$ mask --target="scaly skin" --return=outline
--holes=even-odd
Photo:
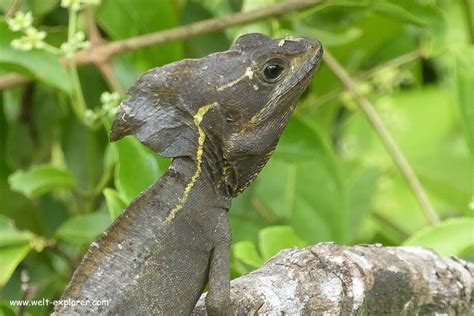
[[[243,36],[227,51],[210,55],[202,59],[185,60],[151,70],[142,76],[129,90],[129,99],[123,102],[112,127],[111,140],[115,141],[127,135],[132,135],[164,157],[174,158],[169,170],[147,190],[137,197],[103,235],[100,239],[92,244],[62,296],[62,300],[108,300],[110,304],[101,306],[81,305],[56,307],[55,315],[109,314],[118,315],[189,315],[207,283],[209,290],[205,304],[210,315],[231,315],[229,261],[230,231],[226,215],[232,198],[248,187],[268,160],[302,93],[306,88],[319,64],[322,52],[320,44],[309,40],[288,38],[276,40],[261,34],[248,34]]]
[[[168,172],[130,204],[126,210],[91,248],[74,274],[73,281],[62,297],[80,300],[95,299],[110,300],[110,304],[102,310],[93,306],[78,306],[71,308],[58,310],[57,313],[75,313],[82,315],[87,312],[96,313],[106,312],[111,314],[132,315],[154,315],[158,314],[181,315],[190,314],[206,283],[211,250],[222,244],[227,250],[230,243],[230,235],[226,215],[231,199],[216,196],[211,182],[202,176],[193,187],[200,195],[191,195],[187,206],[171,225],[166,222],[168,205],[176,203],[178,195],[174,192],[181,192],[194,171],[194,163],[188,159],[181,158],[174,161]],[[169,201],[172,196],[176,196],[175,201]]]

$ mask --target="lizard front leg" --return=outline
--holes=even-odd
[[[215,231],[217,234],[216,242],[210,257],[208,283],[208,291],[205,302],[208,315],[212,316],[217,315],[231,315],[232,313],[230,295],[230,262],[229,253],[231,237],[229,225],[227,219],[226,214],[221,214],[218,224]]]

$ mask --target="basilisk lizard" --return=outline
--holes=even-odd
[[[273,39],[265,35],[254,33],[241,36],[229,50],[198,59],[187,59],[150,70],[139,78],[128,91],[129,98],[123,102],[112,125],[110,138],[113,142],[131,134],[162,156],[174,158],[168,171],[128,206],[123,213],[91,247],[74,274],[62,297],[69,305],[57,305],[55,311],[56,315],[93,314],[150,315],[158,314],[177,315],[189,315],[207,283],[206,309],[210,315],[226,315],[231,313],[229,262],[230,231],[226,214],[233,198],[250,185],[269,158],[301,95],[309,84],[322,56],[322,49],[319,42],[301,38]],[[108,305],[93,306],[92,300],[107,300]]]

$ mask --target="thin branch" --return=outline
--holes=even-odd
[[[122,95],[125,95],[125,90],[115,74],[111,65],[110,64],[110,59],[99,59],[94,61],[96,66],[103,76],[112,90],[116,91]],[[84,13],[85,15],[85,20],[88,28],[89,34],[89,40],[92,47],[96,47],[102,45],[104,41],[101,35],[96,23],[94,19],[93,13],[90,7],[87,7]]]
[[[10,18],[16,13],[18,9],[21,4],[21,0],[13,0],[6,12],[5,15],[5,19],[9,19]]]
[[[99,30],[95,22],[94,18],[93,13],[90,7],[87,7],[84,12],[85,24],[86,22],[88,33],[89,31],[89,40],[92,45],[92,46],[96,46],[102,44],[103,40]]]
[[[262,202],[262,201],[255,196],[250,199],[251,204],[257,211],[268,223],[273,224],[277,223],[278,219],[271,210],[266,207]]]
[[[265,19],[269,17],[274,17],[284,15],[289,13],[306,9],[325,2],[327,0],[295,0],[252,11],[235,13],[221,17],[210,19],[162,31],[108,43],[80,51],[76,55],[75,59],[77,65],[81,65],[95,63],[102,60],[107,60],[114,55],[177,40],[181,40],[203,34],[220,30],[228,27],[240,25]],[[6,89],[21,82],[29,81],[22,76],[18,75],[14,75],[16,78],[9,77],[7,82],[4,82],[5,76],[0,76],[0,90]],[[11,74],[6,76],[12,76]]]
[[[24,84],[33,80],[28,77],[11,73],[1,76],[0,77],[0,91],[3,90],[19,85]]]
[[[117,92],[121,95],[125,95],[125,90],[121,83],[118,79],[113,71],[113,69],[109,62],[105,63],[101,63],[97,64],[97,67],[108,83],[111,89]]]
[[[380,137],[383,143],[387,149],[396,165],[399,169],[409,185],[426,217],[431,224],[435,224],[439,222],[438,216],[434,210],[424,190],[410,165],[393,138],[385,126],[383,122],[371,103],[365,96],[360,93],[356,83],[334,57],[326,50],[324,56],[324,60],[327,64],[348,90],[352,92],[356,98],[361,109],[369,121]]]
[[[98,49],[103,58],[137,49],[165,43],[166,42],[180,40],[202,34],[212,32],[230,27],[260,20],[270,17],[280,16],[293,11],[297,11],[305,9],[324,2],[326,0],[299,0],[295,1],[290,1],[265,8],[246,12],[242,12],[231,14],[221,17],[209,19],[163,31],[144,35],[107,44]],[[90,59],[94,57],[86,51],[83,51],[78,53],[78,63],[90,63]]]

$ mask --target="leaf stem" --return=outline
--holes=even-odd
[[[65,57],[67,64],[67,72],[69,76],[71,82],[72,92],[72,107],[74,112],[79,119],[84,122],[84,113],[87,108],[81,85],[76,62],[74,56],[67,53]],[[71,8],[69,8],[68,35],[67,43],[72,46],[74,45],[74,37],[76,33],[77,29],[78,11]]]
[[[79,119],[84,120],[84,113],[87,108],[85,100],[83,94],[78,73],[77,67],[73,59],[68,59],[68,65],[67,72],[69,76],[71,82],[72,88],[72,93],[71,97],[72,101],[72,107],[74,112]]]
[[[69,8],[69,12],[68,31],[68,37],[67,39],[68,43],[72,43],[74,34],[75,34],[77,25],[77,11],[72,9],[73,8]]]
[[[5,14],[5,19],[9,19],[10,18],[16,13],[18,9],[21,4],[21,0],[13,0],[7,10]]]
[[[60,55],[61,52],[60,51],[58,48],[53,46],[49,44],[44,42],[42,48],[43,49],[46,51],[51,53],[55,55]]]

